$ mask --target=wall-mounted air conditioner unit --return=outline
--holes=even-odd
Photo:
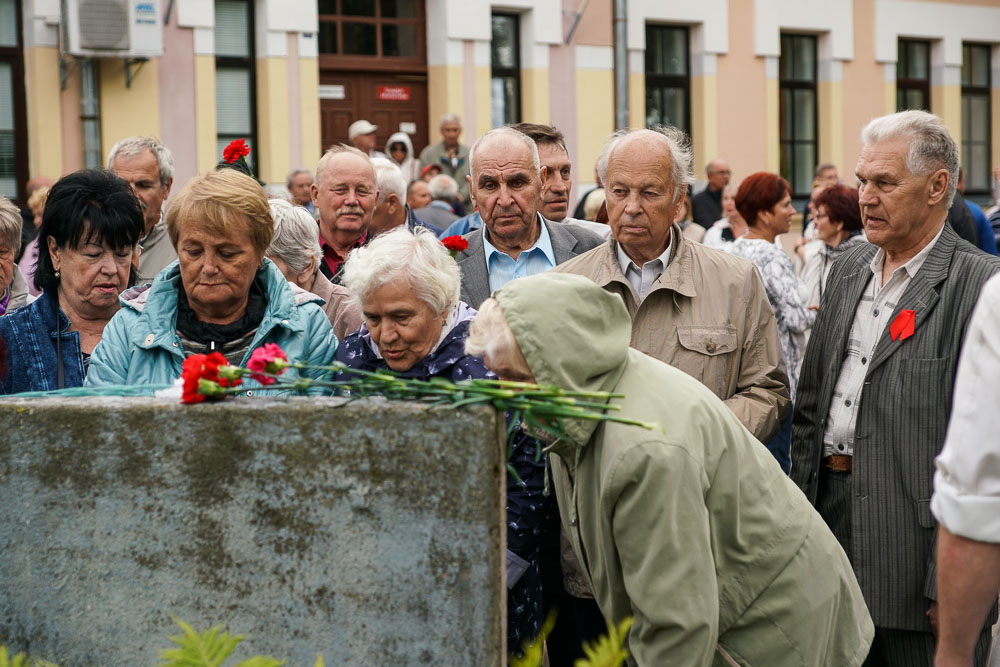
[[[160,0],[62,0],[62,51],[69,55],[85,57],[138,59],[157,57],[163,54],[163,36],[159,8]]]

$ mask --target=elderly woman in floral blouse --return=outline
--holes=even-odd
[[[459,267],[433,233],[419,228],[412,232],[401,228],[378,236],[366,246],[352,250],[344,269],[342,283],[360,303],[365,321],[360,330],[345,338],[336,353],[336,359],[357,370],[394,372],[401,377],[421,379],[440,378],[456,381],[497,377],[485,367],[482,358],[465,354],[468,327],[477,312],[459,299],[461,278]],[[545,458],[536,461],[536,441],[521,434],[514,442],[509,459],[523,483],[508,475],[507,494],[508,647],[513,653],[538,633],[543,619],[541,587],[541,543],[554,515],[553,499],[543,495]]]
[[[779,332],[779,338],[789,380],[789,391],[794,402],[797,379],[805,344],[805,334],[813,325],[816,313],[802,302],[804,287],[797,277],[789,255],[774,241],[778,235],[789,231],[790,219],[796,213],[791,203],[791,188],[786,180],[775,174],[758,171],[746,178],[741,184],[735,198],[736,208],[748,225],[748,231],[733,243],[732,254],[746,258],[756,265],[762,277],[768,299],[774,311]],[[787,473],[790,468],[789,448],[790,444],[791,419],[790,415],[779,431],[767,445]]]

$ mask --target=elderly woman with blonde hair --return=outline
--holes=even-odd
[[[29,286],[14,262],[19,249],[22,235],[22,218],[20,210],[6,197],[0,196],[0,316],[26,305],[30,300]]]
[[[191,179],[174,199],[166,218],[167,231],[179,258],[158,273],[152,284],[128,290],[121,296],[122,308],[110,322],[92,358],[85,385],[170,383],[180,377],[185,357],[198,353],[220,352],[232,364],[245,366],[253,351],[267,343],[277,343],[291,359],[314,365],[329,364],[338,344],[318,297],[288,283],[276,265],[264,257],[273,236],[274,224],[264,192],[253,179],[228,168]],[[259,388],[255,381],[246,377],[243,382],[249,396]],[[292,382],[299,373],[291,368],[285,373]],[[321,370],[302,374],[319,378]]]
[[[342,340],[350,333],[358,330],[364,322],[360,307],[354,300],[346,288],[332,283],[319,270],[322,254],[319,243],[316,221],[305,208],[282,200],[271,199],[269,203],[274,223],[274,235],[265,256],[274,263],[289,282],[320,297],[326,303],[323,307],[338,339]]]
[[[420,379],[443,378],[453,381],[496,377],[485,367],[482,358],[464,353],[469,324],[477,312],[459,299],[461,275],[457,264],[431,231],[398,229],[377,236],[366,246],[351,251],[343,275],[343,283],[361,305],[365,322],[359,331],[346,338],[337,350],[336,359],[357,370],[394,372],[402,377]],[[541,570],[540,545],[554,510],[550,499],[544,496],[544,460],[536,460],[536,441],[520,435],[511,448],[510,460],[523,484],[510,477],[507,484],[508,644],[512,652],[537,634],[542,622]]]

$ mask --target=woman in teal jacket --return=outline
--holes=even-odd
[[[233,364],[245,366],[253,351],[267,343],[278,343],[291,360],[320,365],[331,364],[338,343],[318,297],[289,285],[275,265],[263,257],[273,234],[273,222],[265,195],[254,180],[233,170],[220,170],[191,180],[175,198],[166,219],[168,232],[179,259],[161,271],[152,284],[126,291],[121,297],[122,309],[113,317],[91,359],[85,386],[168,384],[180,377],[185,357],[219,351]],[[243,382],[248,394],[255,394],[259,385],[247,377]],[[303,373],[316,379],[324,374],[319,370]],[[293,368],[284,375],[290,381],[298,376]]]

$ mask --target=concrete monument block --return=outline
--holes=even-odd
[[[320,652],[328,665],[499,665],[504,654],[503,419],[491,410],[429,411],[417,405],[371,399],[339,407],[342,398],[243,399],[187,407],[165,399],[90,399],[0,400],[0,643],[64,665],[154,665],[179,629],[171,622],[171,614],[201,629],[224,622],[230,632],[250,635],[233,656],[239,659],[258,653],[289,659],[289,665],[311,665]]]

